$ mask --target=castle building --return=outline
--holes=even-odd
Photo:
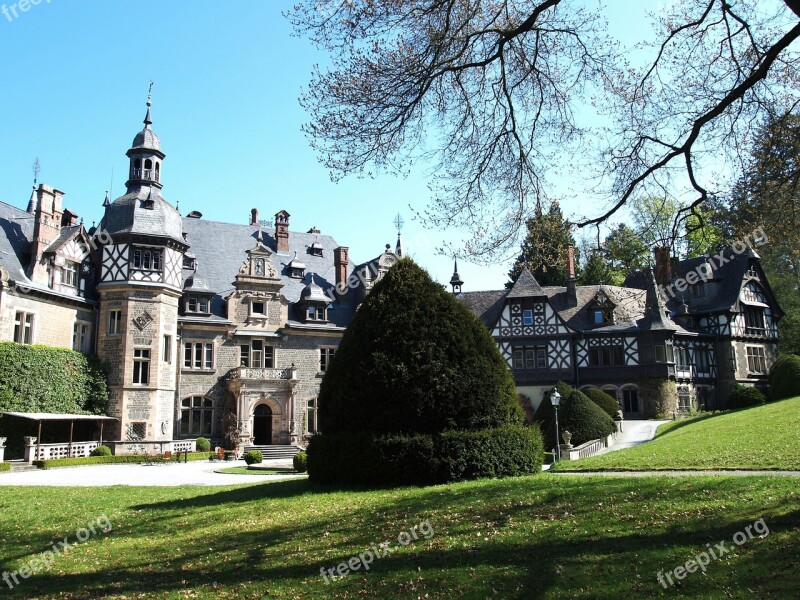
[[[783,316],[754,250],[749,247],[740,252],[730,248],[716,256],[679,261],[671,260],[667,248],[656,249],[655,269],[630,275],[624,286],[601,285],[577,286],[572,252],[567,256],[567,286],[542,287],[527,269],[509,290],[461,293],[460,297],[489,328],[514,377],[522,404],[531,417],[547,391],[560,380],[580,388],[598,387],[617,399],[626,418],[649,418],[694,409],[723,409],[736,383],[766,388],[768,370],[777,357],[778,321]],[[463,284],[456,268],[451,283],[456,294]]]
[[[150,98],[143,126],[127,151],[129,170],[125,194],[112,201],[106,195],[101,223],[87,231],[74,213],[63,207],[64,192],[43,184],[34,187],[26,211],[0,202],[0,340],[68,348],[100,356],[109,366],[110,400],[106,411],[116,425],[105,430],[116,453],[193,449],[196,438],[203,435],[219,446],[282,446],[293,452],[317,430],[317,400],[320,384],[348,324],[373,285],[404,255],[401,240],[367,262],[354,264],[347,248],[314,226],[303,232],[290,229],[291,214],[281,209],[267,225],[254,207],[244,224],[207,221],[195,210],[184,216],[162,196],[162,174],[166,156],[152,127]],[[649,417],[678,410],[723,408],[734,383],[765,386],[767,371],[776,358],[780,310],[754,251],[728,251],[716,257],[676,262],[662,248],[656,252],[656,270],[630,277],[624,286],[578,286],[571,252],[568,259],[566,287],[543,287],[525,270],[510,289],[463,293],[457,263],[450,283],[457,297],[471,307],[491,332],[515,379],[522,404],[530,414],[559,379],[579,387],[597,386],[617,398],[626,417]]]

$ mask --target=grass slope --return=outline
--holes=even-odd
[[[800,585],[800,493],[796,479],[775,477],[607,478],[542,475],[420,488],[368,491],[339,491],[316,487],[306,479],[224,488],[3,488],[0,497],[1,570],[16,571],[57,540],[75,541],[77,531],[105,513],[114,530],[91,537],[55,559],[52,569],[35,574],[3,592],[6,598],[394,598],[523,599],[710,598],[793,597]],[[769,536],[756,537],[707,567],[707,572],[690,574],[675,587],[663,589],[655,573],[672,570],[712,545],[728,540],[762,517],[768,523]],[[394,552],[373,562],[369,571],[360,570],[326,586],[319,568],[333,567],[385,540],[393,540]],[[403,547],[396,542],[398,535],[427,520],[433,533]]]
[[[648,470],[671,469],[735,469],[800,470],[800,397],[731,412],[668,423],[661,426],[654,440],[643,445],[577,461],[562,462],[557,466],[558,471],[581,470]]]

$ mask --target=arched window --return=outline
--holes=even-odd
[[[155,166],[155,181],[158,182],[160,181],[160,163],[156,161]]]
[[[150,159],[146,159],[144,163],[144,171],[143,178],[148,180],[152,179],[152,160]]]

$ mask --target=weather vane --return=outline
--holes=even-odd
[[[397,228],[398,234],[399,235],[401,231],[404,221],[399,213],[398,213],[395,218],[393,222]]]

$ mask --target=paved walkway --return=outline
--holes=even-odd
[[[5,473],[0,474],[0,486],[73,486],[84,487],[121,485],[134,486],[214,486],[258,483],[305,476],[296,474],[276,475],[223,474],[213,472],[218,469],[234,466],[245,466],[244,460],[221,463],[214,463],[207,461],[199,461],[150,465],[138,464],[117,464],[59,468],[55,469]],[[271,467],[292,467],[292,460],[264,461]]]
[[[636,446],[651,440],[655,437],[656,430],[661,424],[670,422],[665,420],[627,420],[623,422],[623,432],[611,447],[602,450],[596,455],[601,455],[606,453]]]

